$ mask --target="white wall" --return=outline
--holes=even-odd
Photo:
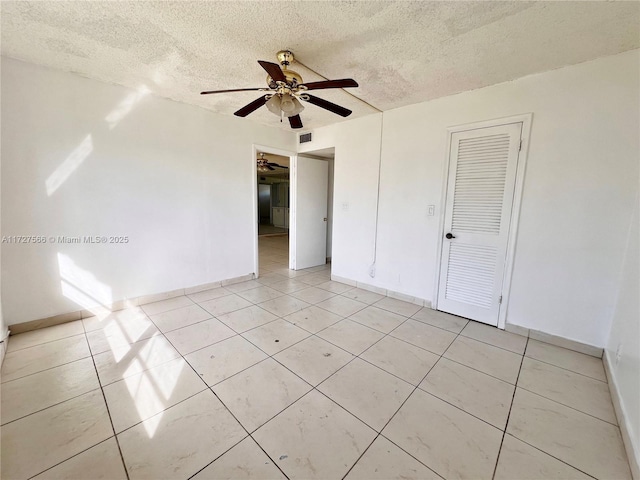
[[[614,313],[611,331],[606,350],[606,354],[610,362],[613,379],[626,419],[627,430],[630,438],[629,442],[632,446],[627,445],[629,457],[635,456],[635,474],[637,478],[640,473],[637,469],[640,461],[640,271],[640,256],[639,207],[640,197],[637,196],[634,216],[629,229],[620,286]],[[620,355],[617,360],[618,351]]]
[[[395,110],[384,112],[377,263],[375,279],[368,276],[373,254],[377,176],[381,115],[374,115],[315,130],[312,142],[301,146],[306,151],[336,146],[334,203],[333,274],[432,301],[437,264],[437,246],[447,138],[446,127],[534,112],[511,294],[506,322],[602,347],[606,342],[611,322],[628,226],[638,185],[639,75],[639,54],[637,50]],[[426,216],[429,204],[436,205],[436,216]]]
[[[248,120],[218,115],[206,110],[73,75],[3,58],[2,70],[2,235],[82,235],[129,236],[127,245],[50,244],[2,245],[2,292],[5,321],[12,324],[82,309],[92,297],[101,303],[191,286],[247,274],[254,272],[254,203],[255,173],[252,143],[283,149],[295,150],[295,134],[255,124]]]
[[[327,212],[327,239],[326,254],[327,258],[331,258],[332,252],[333,219],[333,193],[334,171],[334,159],[328,159],[329,164],[328,177]]]
[[[8,342],[8,328],[4,319],[2,311],[3,307],[2,299],[1,274],[0,277],[0,366],[2,365],[6,351]],[[2,158],[0,154],[0,212],[2,203],[1,198],[1,168]],[[0,221],[0,239],[2,236],[2,227]],[[1,270],[1,254],[0,256],[0,272]],[[1,115],[0,117],[0,130],[1,128]],[[0,105],[2,103],[0,99]],[[0,96],[1,99],[1,93]]]

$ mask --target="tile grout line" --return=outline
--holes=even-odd
[[[91,358],[93,363],[96,375],[100,388],[105,406],[109,419],[120,456],[127,480],[130,480],[129,474],[125,460],[122,451],[119,440],[114,427],[113,421],[102,383],[100,378],[93,354],[91,354]],[[85,332],[85,340],[91,353],[91,349],[88,340],[86,336],[86,330],[84,327],[84,322],[81,323]]]
[[[525,357],[529,359],[534,360],[543,364],[552,366],[565,371],[596,381],[608,386],[609,385],[607,381],[604,381],[589,375],[557,365],[528,355],[527,356],[525,351]],[[562,346],[558,348],[563,348]],[[602,361],[601,359],[598,360]]]
[[[226,378],[220,382],[219,381],[216,385],[221,383],[232,377],[237,375],[242,372],[247,370],[258,364],[263,362],[269,358],[273,359],[275,361],[280,365],[300,379],[302,381],[311,386],[311,389],[306,393],[278,412],[263,423],[257,428],[252,432],[254,432],[261,428],[268,423],[274,419],[283,412],[294,404],[301,400],[303,398],[310,393],[315,390],[316,391],[325,397],[330,401],[355,418],[373,430],[377,435],[365,450],[365,453],[372,444],[378,436],[380,436],[382,431],[404,404],[419,387],[419,385],[433,368],[435,367],[444,353],[440,355],[438,359],[425,375],[423,377],[421,381],[415,386],[403,379],[371,363],[360,357],[363,354],[386,337],[391,335],[392,332],[408,321],[406,320],[412,319],[412,317],[408,317],[402,314],[398,314],[404,318],[403,322],[397,325],[391,330],[387,333],[381,332],[373,328],[355,321],[351,320],[358,324],[370,329],[378,333],[382,333],[384,335],[371,345],[364,350],[359,354],[355,355],[339,346],[332,343],[316,335],[316,333],[319,333],[324,330],[329,328],[337,323],[349,318],[357,313],[370,306],[372,306],[375,304],[371,304],[363,306],[363,308],[353,313],[347,317],[343,317],[333,324],[326,327],[319,331],[315,333],[310,332],[305,330],[309,335],[306,337],[290,345],[285,348],[278,351],[273,354],[270,354],[261,349],[258,345],[256,345],[248,339],[244,337],[242,333],[246,333],[247,332],[237,333],[237,334],[260,350],[268,356],[264,359],[238,372],[231,376]],[[365,362],[382,371],[393,376],[406,383],[414,387],[412,391],[405,400],[396,411],[385,425],[379,432],[374,428],[369,425],[357,416],[335,401],[328,396],[317,388],[319,385],[325,382],[330,378],[335,375],[341,370],[354,361],[357,358],[359,358]],[[303,378],[296,373],[291,370],[285,365],[281,363],[278,359],[273,357],[279,353],[280,353],[309,338],[314,336],[321,340],[326,341],[332,345],[354,356],[348,362],[319,383],[317,386],[315,386],[311,384]],[[249,331],[259,328],[270,323],[274,322],[279,319],[281,319],[289,323],[294,326],[297,326],[291,322],[290,322],[283,317],[277,317],[277,318],[260,326],[258,326],[246,331]],[[396,446],[426,467],[427,468],[432,471],[430,468],[397,445]],[[262,447],[252,435],[252,433],[249,433],[243,425],[239,422],[247,432],[263,451],[265,450]],[[357,463],[364,453],[364,452],[356,461],[349,470],[350,471]],[[450,346],[460,334],[460,332],[458,332],[455,337],[449,345]],[[415,346],[432,354],[434,353],[421,347]],[[397,314],[398,313],[389,310],[383,309],[388,312]],[[309,307],[304,307],[304,308],[291,313],[290,315],[299,311]],[[215,396],[215,392],[213,392],[213,385],[208,387],[210,388]],[[225,404],[225,408],[237,419],[231,412]],[[269,456],[268,457],[275,463],[273,464],[277,466],[276,462]],[[216,395],[217,398],[224,404],[220,398]],[[316,304],[312,304],[309,306],[317,306]],[[253,304],[259,307],[259,305],[252,302]],[[462,412],[468,413],[461,409]],[[459,408],[452,404],[455,408]],[[328,312],[335,314],[335,312]],[[493,425],[489,424],[491,426],[495,428]],[[414,321],[418,321],[415,318]],[[397,337],[391,337],[395,339]],[[404,340],[398,339],[396,339],[402,341]],[[189,362],[185,358],[185,361]],[[335,296],[340,295],[339,293]],[[452,331],[448,333],[453,333]],[[329,311],[324,309],[322,310]],[[377,300],[379,301],[383,299]],[[322,308],[323,307],[317,307]],[[295,298],[297,297],[292,297]],[[333,298],[335,297],[330,297]],[[354,299],[349,299],[352,300]],[[376,303],[378,302],[373,302]],[[237,309],[240,310],[242,309]],[[424,322],[419,322],[422,323]],[[300,328],[302,327],[297,327]],[[203,347],[206,348],[208,347]],[[424,392],[427,393],[429,392]],[[438,398],[440,397],[435,397]],[[444,402],[447,403],[449,402]],[[481,420],[483,419],[478,419]]]
[[[104,442],[111,438],[115,439],[118,450],[127,479],[129,480],[129,476],[119,443],[117,437],[105,395],[102,387],[93,356],[91,357],[99,387],[91,390],[75,397],[74,398],[99,390],[100,390],[112,430],[113,435],[99,442],[89,446],[89,447],[68,457],[40,472],[32,476],[31,478],[55,467],[65,462],[70,459],[75,457]],[[87,345],[87,349],[89,347],[88,341],[86,337],[86,331],[84,328],[84,323],[83,326],[85,341]],[[39,411],[47,410],[50,406]],[[60,402],[60,404],[65,402]]]
[[[510,419],[511,413],[513,406],[517,389],[518,382],[520,374],[522,371],[522,365],[523,365],[527,347],[528,345],[529,339],[527,336],[527,340],[525,344],[525,348],[522,357],[516,380],[515,386],[510,404],[509,410],[502,437],[500,443],[500,445],[496,459],[493,472],[492,479],[495,479],[497,469],[502,451],[503,445]]]
[[[3,385],[35,375],[44,372],[52,370],[56,368],[71,364],[78,361],[83,360],[92,356],[89,348],[89,355],[85,356],[59,364],[52,367],[45,368],[41,370],[18,377],[13,379],[2,382],[0,385]]]
[[[96,391],[100,389],[99,385],[98,387],[88,390],[73,396],[66,399],[52,404],[24,415],[20,417],[14,419],[0,425],[0,427],[4,427],[10,424],[23,419],[27,417],[44,411],[48,409],[62,404],[70,400],[76,399],[82,396]]]
[[[414,394],[424,380],[435,367],[451,345],[460,336],[459,332],[446,349],[442,353],[431,367],[423,376],[421,380],[416,384],[411,392],[400,405],[378,433],[376,430],[377,435],[374,440],[347,472],[343,478],[344,479],[360,460],[376,439],[381,436],[401,450],[410,456],[440,477],[444,478],[437,472],[418,459],[410,453],[387,437],[381,434],[406,403]],[[405,321],[390,331],[386,336],[391,336],[391,333],[407,321]]]
[[[192,397],[205,391],[209,390],[238,424],[258,446],[278,469],[287,479],[289,478],[280,468],[277,464],[274,459],[271,458],[263,448],[255,439],[252,435],[233,413],[225,403],[215,392],[212,387],[208,385],[206,381],[202,377],[182,354],[177,349],[167,337],[167,340],[178,353],[183,360],[192,370],[195,374],[204,384],[206,388],[192,396]],[[244,438],[232,446],[192,475],[187,478],[191,478],[199,473],[217,460],[241,442],[248,437],[244,437]],[[169,408],[171,408],[186,400],[185,399],[176,404],[164,409],[160,413],[164,412]],[[265,360],[266,358],[248,367],[243,371]],[[217,383],[220,383],[226,379],[225,379]],[[235,374],[231,376],[237,375]]]
[[[322,395],[326,398],[331,402],[358,420],[371,429],[375,432],[378,433],[377,431],[357,416],[335,401],[329,397],[323,392],[317,389],[317,387],[310,383],[295,372],[290,369],[285,365],[281,363],[278,359],[274,358],[274,356],[282,352],[307,339],[315,336],[315,337],[320,339],[326,341],[320,337],[318,337],[313,333],[307,331],[310,335],[279,351],[271,355],[266,352],[249,340],[242,336],[242,334],[237,334],[239,335],[267,355],[268,357],[260,361],[233,375],[217,383],[219,384],[236,375],[251,368],[256,365],[265,361],[270,358],[304,382],[312,388],[290,404],[284,407],[284,408],[268,419],[257,428],[251,433],[247,431],[254,441],[274,463],[274,465],[278,466],[276,462],[270,457],[257,440],[253,437],[252,433],[254,433],[258,430],[263,427],[268,423],[273,420],[279,415],[313,391],[315,391]],[[355,355],[339,346],[335,345],[330,342],[327,342],[338,348],[354,356],[348,362],[319,383],[317,384],[319,385],[323,383],[334,375],[339,371],[346,367],[347,365],[351,363],[357,358],[359,358],[359,355]],[[387,336],[389,334],[384,334],[383,337],[378,340],[373,344],[362,352],[363,353],[377,343]],[[342,318],[336,322],[334,324],[346,319],[346,318]],[[374,367],[384,371],[384,370],[377,366],[373,365]],[[281,319],[291,323],[282,317],[278,317]],[[405,323],[408,318],[409,317],[405,317],[406,320],[401,323]],[[209,387],[213,392],[213,386]],[[283,474],[285,473],[278,467]],[[401,324],[394,328],[394,329],[400,326]],[[230,411],[226,405],[224,406]],[[246,429],[244,425],[240,424]],[[219,400],[224,404],[221,399]],[[369,448],[370,444],[365,451]],[[389,373],[386,370],[385,373]],[[295,311],[291,313],[296,313]],[[329,328],[330,326],[324,328]],[[259,328],[258,326],[254,328]],[[324,330],[324,329],[320,330],[320,331]],[[219,397],[216,395],[218,399]],[[373,439],[377,438],[377,436]],[[294,326],[296,325],[291,324]],[[332,313],[334,312],[329,312]],[[268,322],[271,323],[273,322]],[[300,328],[302,327],[297,327]],[[374,330],[376,329],[371,329]],[[381,333],[383,332],[378,332]]]
[[[556,460],[573,469],[578,471],[591,478],[598,480],[597,478],[580,469],[553,455],[543,450],[516,436],[511,433],[505,433],[505,438],[507,435],[529,446],[537,451],[542,453]]]
[[[52,466],[48,467],[44,470],[27,478],[30,480],[58,466],[67,461],[79,456],[84,453],[93,448],[106,442],[113,438],[115,441],[115,434],[95,444],[90,446],[79,452],[68,457]],[[117,444],[117,439],[116,442]]]
[[[553,399],[534,391],[527,388],[521,387],[523,386],[516,385],[516,387],[522,390],[555,403],[562,406],[570,409],[574,411],[590,417],[596,420],[598,420],[614,427],[619,428],[619,425],[615,424],[589,413],[583,411],[575,407],[570,406]]]
[[[48,344],[58,341],[67,339],[75,336],[79,336],[85,334],[83,327],[83,332],[79,333],[75,333],[50,340],[48,340],[30,345],[23,347],[19,347],[10,351],[6,351],[4,355],[7,355],[23,351],[31,348]],[[16,336],[33,332],[37,332],[42,331],[47,328],[51,328],[62,325],[67,325],[71,324],[75,322],[80,322],[83,320],[73,320],[69,322],[48,327],[44,327],[40,329],[24,332],[20,334],[16,334]]]

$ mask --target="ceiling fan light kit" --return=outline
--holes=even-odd
[[[264,158],[264,153],[259,153],[260,157],[256,160],[257,162],[257,172],[267,172],[276,170],[276,168],[287,169],[288,171],[288,166],[283,166],[276,163],[270,162]]]
[[[328,101],[306,93],[309,90],[315,90],[331,88],[345,88],[358,87],[358,83],[352,79],[328,80],[304,84],[302,78],[298,73],[287,69],[294,60],[294,54],[288,50],[283,50],[277,53],[277,57],[282,67],[274,63],[259,60],[258,62],[267,73],[267,82],[268,88],[249,88],[200,92],[203,95],[208,94],[227,93],[241,91],[265,91],[269,92],[233,113],[237,116],[245,117],[264,105],[268,110],[281,118],[288,117],[291,128],[297,129],[304,127],[299,114],[305,109],[300,100],[310,103],[344,117],[350,116],[352,111]]]
[[[291,117],[300,114],[305,107],[291,94],[286,93],[282,95],[273,94],[269,100],[265,104],[268,109],[277,116]]]

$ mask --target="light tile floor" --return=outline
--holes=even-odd
[[[297,272],[287,269],[287,237],[260,238],[261,278],[249,281],[11,337],[2,372],[1,397],[2,478],[161,479],[277,478],[368,479],[472,479],[631,478],[601,360],[530,339],[331,281],[328,265]]]

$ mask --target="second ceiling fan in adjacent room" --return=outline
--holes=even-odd
[[[358,83],[352,79],[327,80],[307,83],[303,83],[302,77],[298,73],[287,69],[294,60],[293,52],[284,50],[277,53],[278,59],[283,68],[274,63],[260,60],[258,62],[268,74],[267,79],[268,88],[249,88],[209,91],[202,91],[201,95],[247,91],[264,91],[269,92],[233,113],[237,116],[245,117],[264,105],[273,113],[281,117],[287,117],[292,128],[296,129],[304,127],[299,113],[305,108],[300,101],[307,102],[344,117],[350,116],[352,111],[336,104],[306,93],[312,90],[358,87]]]

